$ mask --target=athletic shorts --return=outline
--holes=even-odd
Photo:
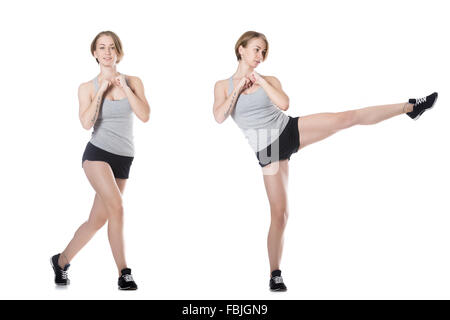
[[[109,164],[113,172],[115,178],[128,179],[129,175],[130,168],[133,161],[134,157],[123,156],[111,153],[95,146],[92,143],[88,142],[82,157],[82,165],[85,160],[96,161],[101,161],[105,162]]]
[[[264,167],[273,162],[284,160],[289,160],[292,154],[297,152],[300,146],[298,126],[298,117],[293,118],[289,116],[289,120],[286,126],[278,138],[270,145],[264,149],[255,153],[261,167]],[[278,152],[275,151],[278,149]]]

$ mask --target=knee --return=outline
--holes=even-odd
[[[352,110],[348,111],[342,112],[340,114],[340,120],[341,126],[343,129],[351,127],[357,124],[358,122],[358,115],[356,111],[357,110]]]
[[[123,217],[123,206],[122,199],[120,198],[118,199],[114,199],[108,202],[107,206],[108,212],[108,219],[122,219]]]
[[[287,223],[288,217],[289,216],[287,208],[283,207],[272,207],[271,210],[271,223],[283,229],[285,228]]]
[[[93,230],[97,231],[103,227],[107,221],[107,220],[106,216],[105,218],[98,218],[94,220],[95,219],[89,219],[87,222]]]

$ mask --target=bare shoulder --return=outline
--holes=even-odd
[[[228,89],[228,85],[229,81],[228,79],[223,79],[225,80],[218,80],[215,84],[214,90],[220,92],[224,92],[226,93]]]
[[[272,85],[277,87],[281,87],[281,82],[274,76],[262,76],[264,79]]]
[[[137,76],[125,75],[127,81],[130,87],[133,89],[144,86],[143,85],[142,80],[138,77]]]
[[[142,82],[140,78],[136,76],[129,75],[125,75],[127,81],[134,82],[132,83]]]
[[[91,81],[84,82],[79,85],[79,89],[82,90],[88,90],[90,88],[94,88],[93,80],[89,80]]]
[[[84,82],[79,85],[78,92],[80,96],[85,96],[91,97],[94,91],[94,85],[93,80],[89,80],[91,81]]]

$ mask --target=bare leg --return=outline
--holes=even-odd
[[[263,168],[263,175],[266,191],[270,205],[271,215],[271,222],[267,242],[270,267],[270,271],[280,269],[280,264],[283,250],[284,232],[287,223],[288,215],[288,198],[287,194],[288,180],[288,159],[270,164]],[[279,166],[279,168],[274,175],[271,166]],[[265,174],[266,171],[270,171],[270,174]]]
[[[106,210],[108,222],[108,236],[114,258],[120,274],[120,270],[127,267],[125,259],[123,232],[123,209],[121,191],[119,187],[124,188],[126,179],[115,179],[110,167],[106,162],[98,161],[91,161],[87,160],[83,163],[83,167],[90,183],[96,192],[96,196],[100,198],[101,202]],[[93,236],[88,233],[84,233],[85,228],[83,228],[81,234],[90,239]],[[97,219],[98,223],[104,221],[103,218]],[[80,242],[84,242],[83,246],[87,242],[85,239]],[[70,259],[71,253],[69,253],[68,259]]]
[[[127,268],[125,257],[125,247],[123,233],[123,207],[120,208],[122,209],[117,211],[118,215],[117,216],[113,214],[108,220],[108,237],[110,245],[116,264],[118,268],[118,273],[120,277],[121,273],[121,269]],[[125,186],[127,179],[116,179],[117,185],[121,191]]]
[[[108,214],[105,205],[102,200],[98,194],[96,194],[94,200],[90,215],[88,220],[81,225],[75,233],[74,236],[65,249],[60,255],[58,263],[62,269],[66,263],[67,265],[75,256],[91,239],[100,228],[105,224],[108,219]],[[121,193],[122,195],[125,187],[126,179],[115,179]]]
[[[59,258],[58,264],[63,268],[63,266],[71,261],[74,257],[89,241],[100,228],[106,223],[107,219],[107,213],[103,203],[99,196],[96,194],[89,218],[88,220],[81,225],[75,233],[74,236],[65,249],[61,254]]]
[[[300,149],[306,146],[324,139],[341,130],[356,125],[371,125],[404,113],[412,111],[413,105],[408,103],[400,103],[398,104],[384,105],[352,110],[343,112],[333,113],[322,113],[299,117],[298,123],[300,139]]]

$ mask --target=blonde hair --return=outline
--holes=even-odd
[[[113,40],[117,54],[117,59],[116,63],[119,63],[120,61],[123,57],[124,53],[123,54],[122,44],[119,37],[113,32],[111,31],[102,31],[95,37],[91,44],[91,53],[95,58],[94,53],[95,50],[96,52],[96,46],[98,39],[102,36],[110,36]],[[99,63],[98,59],[96,58],[97,63]]]
[[[263,40],[264,41],[266,45],[266,50],[264,54],[263,52],[263,62],[267,57],[269,49],[269,45],[267,40],[264,34],[254,31],[248,31],[243,34],[240,37],[236,43],[235,48],[235,53],[238,61],[241,60],[241,56],[239,52],[239,47],[241,46],[246,47],[249,41],[255,38],[259,38]]]

